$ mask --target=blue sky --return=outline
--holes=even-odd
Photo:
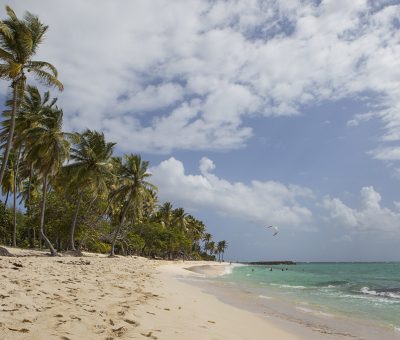
[[[334,261],[345,260],[399,260],[400,222],[399,166],[400,154],[400,37],[399,28],[400,1],[331,0],[327,1],[176,1],[158,0],[99,2],[94,0],[61,2],[41,0],[8,1],[20,16],[26,9],[38,15],[51,28],[37,57],[52,62],[59,70],[66,91],[57,95],[65,113],[65,130],[101,129],[109,139],[118,143],[118,153],[138,152],[152,163],[153,180],[159,188],[159,199],[171,201],[204,220],[216,240],[227,239],[229,246],[226,257],[234,260],[279,259]],[[267,224],[277,225],[281,231],[275,238],[263,227]],[[0,91],[3,100],[8,90],[3,82]]]

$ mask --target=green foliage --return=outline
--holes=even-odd
[[[13,219],[12,214],[5,206],[1,201],[0,204],[0,239],[3,243],[8,244],[10,244],[11,236],[12,238]]]
[[[42,93],[34,86],[26,84],[25,72],[30,72],[41,84],[54,86],[61,90],[63,86],[57,78],[58,74],[56,68],[48,62],[32,60],[47,31],[48,27],[41,23],[38,17],[27,12],[20,20],[11,8],[6,6],[7,18],[0,21],[0,78],[12,83],[12,97],[7,100],[1,121],[0,148],[3,152],[0,173],[0,182],[3,195],[15,191],[25,208],[24,212],[17,211],[17,241],[19,246],[36,247],[45,241],[51,252],[55,254],[54,244],[59,250],[78,249],[102,253],[117,252],[124,255],[134,254],[168,259],[181,258],[215,260],[215,253],[222,256],[227,246],[226,240],[214,243],[203,222],[190,215],[182,208],[174,208],[170,201],[158,206],[157,189],[150,181],[149,162],[142,160],[141,155],[129,154],[113,158],[114,143],[107,142],[102,132],[89,130],[67,133],[62,130],[63,110],[56,106],[57,99],[52,99],[49,92]],[[0,202],[0,242],[10,244],[12,238],[13,220],[11,211]]]

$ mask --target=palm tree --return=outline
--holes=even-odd
[[[18,18],[12,9],[8,6],[5,7],[8,15],[7,19],[0,21],[0,78],[11,81],[12,95],[12,102],[9,131],[3,157],[3,160],[0,171],[0,183],[2,183],[7,164],[12,142],[13,142],[16,115],[23,96],[26,79],[25,71],[30,73],[43,84],[49,86],[54,86],[61,90],[63,89],[63,85],[57,78],[58,74],[56,69],[52,64],[42,61],[33,61],[32,57],[36,54],[38,47],[41,43],[48,28],[40,22],[39,18],[27,12],[22,20]]]
[[[21,187],[21,182],[19,177],[18,168],[18,161],[17,157],[14,152],[11,152],[9,156],[9,160],[7,168],[5,173],[4,180],[2,186],[2,193],[7,195],[5,205],[7,202],[9,193],[13,194],[13,225],[12,246],[16,247],[17,222],[16,219],[16,202],[17,194]]]
[[[174,210],[172,214],[174,226],[178,228],[181,232],[183,232],[187,231],[187,227],[188,223],[187,216],[189,216],[185,212],[183,208],[178,208]]]
[[[71,136],[72,141],[74,144],[71,150],[71,158],[73,162],[65,166],[64,169],[77,191],[78,199],[76,203],[76,207],[70,231],[70,246],[72,250],[76,250],[74,237],[76,224],[78,215],[84,192],[87,190],[96,198],[98,194],[107,192],[107,179],[111,176],[112,168],[111,157],[115,143],[107,143],[103,133],[95,131],[87,130],[80,134],[76,133]]]
[[[216,249],[215,242],[213,241],[209,241],[211,242],[208,242],[206,246],[206,250],[208,250],[211,256],[212,255],[215,253]]]
[[[121,203],[121,208],[119,216],[119,222],[113,236],[111,248],[110,256],[115,256],[115,244],[120,232],[121,228],[124,223],[129,209],[132,209],[133,215],[138,218],[140,215],[144,200],[149,194],[150,190],[156,190],[156,187],[147,181],[145,180],[152,175],[148,171],[148,161],[142,161],[140,155],[129,154],[131,155],[124,155],[124,160],[120,165],[118,176],[119,184],[115,190],[111,193],[110,197],[111,201]]]
[[[46,197],[48,189],[49,180],[56,175],[69,155],[69,143],[66,138],[65,134],[62,130],[62,123],[63,111],[55,107],[51,107],[45,112],[45,116],[41,119],[39,125],[31,128],[26,132],[32,142],[26,154],[26,158],[37,172],[42,180],[42,200],[41,204],[40,233],[41,237],[46,243],[49,248],[52,256],[56,255],[56,251],[47,237],[44,232],[44,222],[46,203]]]
[[[212,240],[212,235],[209,233],[205,233],[203,236],[204,246],[204,250],[206,253],[208,249],[209,250],[208,244],[209,246],[209,244]]]
[[[3,181],[1,184],[2,191],[2,195],[6,195],[6,198],[4,203],[6,207],[10,191],[11,193],[13,192],[14,174],[13,167],[14,169],[14,154],[10,152],[8,164],[4,176]]]
[[[173,207],[171,203],[169,202],[165,202],[159,209],[157,213],[157,216],[159,220],[164,227],[170,227],[172,223],[173,219]]]
[[[187,215],[187,224],[188,232],[190,236],[194,243],[198,244],[198,243],[202,238],[205,230],[205,226],[203,222],[198,220],[191,215]]]
[[[21,173],[22,183],[22,189],[20,192],[21,202],[19,203],[25,202],[26,214],[29,221],[32,209],[31,204],[32,201],[36,201],[40,194],[39,180],[36,174],[33,170],[33,166],[28,163],[26,159],[23,159],[19,168],[19,172]],[[30,246],[33,248],[36,242],[36,229],[34,225],[30,225],[28,231],[28,235]]]
[[[224,261],[223,256],[225,251],[228,246],[228,245],[227,241],[223,240],[217,243],[217,250],[219,255],[222,255],[222,261]],[[221,258],[218,259],[221,261]]]

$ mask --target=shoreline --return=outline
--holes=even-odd
[[[146,313],[155,313],[154,318],[142,318],[147,328],[154,328],[158,327],[164,330],[160,334],[159,339],[176,339],[180,340],[189,339],[230,339],[235,340],[244,339],[264,340],[267,334],[270,339],[290,340],[295,339],[317,339],[316,337],[312,338],[300,336],[291,330],[287,330],[274,324],[256,313],[223,302],[216,296],[205,291],[204,287],[191,284],[189,280],[195,280],[199,278],[205,279],[215,277],[224,273],[229,265],[224,263],[196,262],[164,264],[157,269],[161,284],[157,291],[164,297],[159,301],[150,301],[148,305],[143,308],[140,315],[144,317]],[[163,313],[166,308],[169,313]]]
[[[205,280],[199,277],[197,280],[181,278],[186,283],[200,287],[207,293],[216,296],[221,302],[235,306],[267,318],[276,326],[296,334],[302,338],[309,339],[331,338],[335,339],[350,338],[375,340],[376,339],[386,340],[393,339],[400,339],[400,333],[393,329],[373,320],[362,319],[330,311],[326,311],[322,306],[313,305],[301,300],[296,300],[292,298],[284,299],[273,292],[269,291],[267,296],[258,294],[250,287],[240,287],[236,284],[230,284],[219,279],[215,280],[209,277]]]
[[[0,272],[2,276],[0,283],[0,338],[26,340],[47,338],[69,340],[84,338],[89,339],[184,339],[250,339],[259,340],[267,338],[287,340],[360,338],[344,332],[332,332],[311,322],[307,324],[294,318],[282,318],[273,308],[267,296],[264,300],[217,280],[220,276],[234,268],[237,264],[220,263],[204,261],[160,261],[137,257],[125,257],[109,258],[104,255],[88,253],[83,257],[48,257],[44,251],[8,248],[17,257],[0,257]],[[276,300],[275,304],[283,309],[288,308],[282,301]]]

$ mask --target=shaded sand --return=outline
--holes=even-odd
[[[203,292],[201,288],[182,282],[176,276],[189,278],[207,275],[219,275],[228,269],[223,263],[210,266],[208,261],[203,263],[154,261],[138,257],[128,257],[108,258],[101,255],[85,253],[85,257],[50,257],[39,251],[30,251],[7,248],[18,257],[0,257],[0,339],[120,339],[253,339],[300,339],[293,329],[286,330],[257,314],[223,303],[214,296]]]

